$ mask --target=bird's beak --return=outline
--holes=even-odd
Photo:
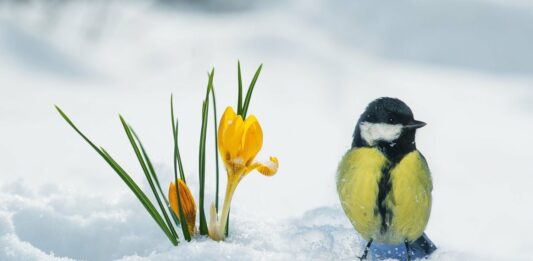
[[[425,126],[426,124],[426,123],[421,121],[415,120],[414,119],[411,123],[404,126],[405,129],[417,129]]]

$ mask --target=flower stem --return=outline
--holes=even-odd
[[[230,173],[229,177],[236,177],[228,179],[228,184],[226,189],[226,193],[223,206],[219,227],[217,227],[221,230],[219,231],[220,235],[224,235],[224,230],[226,226],[228,218],[231,203],[234,192],[240,180],[240,177],[236,175],[231,175]]]

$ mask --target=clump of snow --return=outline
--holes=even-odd
[[[147,254],[159,247],[164,242],[165,238],[161,237],[148,215],[144,215],[143,210],[132,197],[113,203],[101,197],[92,197],[76,193],[69,190],[60,190],[50,193],[39,189],[30,195],[24,193],[31,189],[25,185],[20,192],[4,188],[23,186],[20,181],[14,184],[7,184],[2,187],[11,192],[0,194],[0,200],[5,211],[2,217],[2,230],[6,230],[6,242],[22,242],[26,248],[32,247],[47,252],[54,253],[59,256],[66,256],[78,259],[99,260],[121,257],[126,254],[135,253]],[[18,247],[23,245],[14,244]]]
[[[20,239],[15,228],[13,214],[10,204],[7,204],[6,196],[4,194],[0,194],[0,202],[2,206],[0,209],[0,260],[39,260],[48,261],[71,260],[73,259],[56,257],[52,251],[47,253],[27,242]],[[45,224],[52,227],[55,224]]]

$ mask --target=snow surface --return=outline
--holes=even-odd
[[[533,5],[528,1],[479,0],[426,2],[420,1],[310,1],[255,1],[233,0],[228,3],[220,0],[165,2],[115,0],[111,1],[0,1],[0,260],[351,260],[361,253],[361,242],[340,209],[333,181],[338,161],[351,144],[351,134],[359,114],[370,101],[381,96],[399,97],[412,107],[416,118],[429,124],[418,132],[417,144],[428,160],[434,179],[434,201],[432,215],[426,232],[439,248],[430,260],[532,260],[533,211],[531,148],[533,144],[533,58],[529,43],[533,42]],[[265,63],[250,109],[261,121],[266,142],[258,160],[266,160],[271,155],[280,158],[280,170],[273,178],[251,173],[238,187],[232,207],[231,236],[227,242],[218,243],[203,239],[173,247],[114,173],[58,116],[52,105],[59,104],[93,140],[107,148],[145,188],[143,176],[115,114],[120,112],[136,129],[156,165],[164,185],[171,180],[172,149],[168,110],[169,93],[173,92],[180,121],[180,143],[193,193],[197,193],[196,162],[200,107],[205,88],[207,70],[216,66],[215,85],[220,114],[224,105],[235,103],[236,59],[242,60],[245,81],[249,81],[258,63]],[[212,175],[207,187],[214,187]]]

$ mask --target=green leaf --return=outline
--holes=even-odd
[[[177,224],[175,225],[183,229],[183,227],[182,225],[181,227],[181,222],[180,220],[173,211],[170,207],[170,204],[169,206],[170,212],[175,224]],[[182,229],[182,234],[183,232],[183,231]]]
[[[204,133],[206,129],[207,121],[207,113],[206,102],[204,101],[202,105],[202,124],[200,137],[199,152],[199,180],[200,184],[199,195],[199,204],[200,212],[199,210],[200,218],[200,235],[204,235],[208,234],[208,230],[207,226],[206,217],[204,209],[205,182],[205,144]]]
[[[136,140],[136,141],[139,145],[142,153],[151,175],[153,179],[156,183],[158,189],[167,206],[169,206],[169,203],[166,197],[164,196],[165,194],[162,189],[156,173],[152,163],[147,154],[138,136],[134,130],[130,127],[130,129],[134,136]]]
[[[178,120],[176,117],[176,122],[174,123],[173,94],[171,96],[171,119],[173,135],[174,145],[174,178],[175,182],[176,194],[178,205],[178,210],[179,220],[176,216],[171,210],[171,212],[175,223],[179,223],[183,233],[184,237],[187,241],[191,241],[191,236],[188,227],[186,219],[184,213],[181,201],[181,197],[179,191],[179,185],[177,173],[177,162],[179,165],[180,177],[186,185],[186,182],[182,164],[181,157],[179,152],[178,139]]]
[[[178,140],[178,133],[179,123],[177,118],[174,118],[174,116],[173,95],[171,93],[171,120],[173,136],[174,146],[174,157],[173,161],[174,165],[174,172],[176,176],[177,174],[177,165],[179,166],[180,178],[182,179],[184,183],[186,183],[185,174],[184,175],[183,165],[179,149]]]
[[[209,94],[213,86],[214,69],[212,69],[211,73],[208,74],[209,78],[205,99],[202,105],[202,122],[200,139],[199,152],[199,169],[200,193],[199,197],[200,219],[200,235],[208,235],[208,230],[204,208],[205,182],[205,158],[206,136],[209,106]]]
[[[132,129],[126,122],[122,116],[119,117],[126,133],[139,162],[148,181],[151,189],[158,204],[162,213],[166,223],[174,237],[178,238],[178,236],[171,221],[168,216],[166,210],[168,207],[168,203],[158,181],[156,173],[140,140]],[[161,197],[163,197],[167,203],[165,207],[162,203],[153,181],[155,179],[158,186]],[[141,149],[138,149],[140,145]],[[139,145],[138,147],[137,142]]]
[[[148,198],[120,165],[102,148],[97,147],[94,143],[83,134],[68,117],[58,106],[55,106],[56,109],[62,117],[84,140],[104,159],[119,176],[123,181],[130,189],[138,199],[145,208],[150,215],[169,239],[173,245],[177,245],[179,242],[177,238],[173,236],[169,229],[151,202]]]
[[[215,154],[214,152],[215,157],[216,179],[216,186],[215,203],[215,207],[218,214],[219,204],[219,168],[218,147],[218,137],[217,126],[218,128],[217,113],[216,102],[214,86],[212,86],[211,93],[211,94],[213,105],[214,128],[215,150]]]
[[[237,113],[239,115],[241,115],[242,111],[242,77],[241,70],[240,61],[238,61],[238,96]]]
[[[187,183],[185,179],[185,173],[183,168],[183,164],[180,152],[178,143],[179,139],[179,129],[178,120],[176,117],[176,122],[175,141],[175,158],[177,158],[178,165],[179,169],[180,177],[184,182],[185,183]]]
[[[151,202],[147,197],[137,185],[131,178],[123,169],[109,154],[104,148],[100,148],[105,155],[104,159],[105,159],[123,180],[126,184],[134,193],[144,206],[152,217],[164,232],[174,245],[178,244],[177,238],[172,237],[172,234],[166,226],[163,220]]]
[[[261,64],[258,68],[247,91],[247,94],[244,103],[242,113],[239,115],[242,115],[243,120],[245,120],[249,106],[252,95],[255,85],[257,81],[263,65]]]
[[[134,130],[130,128],[134,136],[139,144],[144,157],[146,160],[146,162],[154,180],[155,180],[162,198],[163,198],[170,213],[173,220],[176,225],[176,226],[181,227],[180,221],[172,210],[166,196],[162,189],[154,169],[152,164],[140,140]]]

